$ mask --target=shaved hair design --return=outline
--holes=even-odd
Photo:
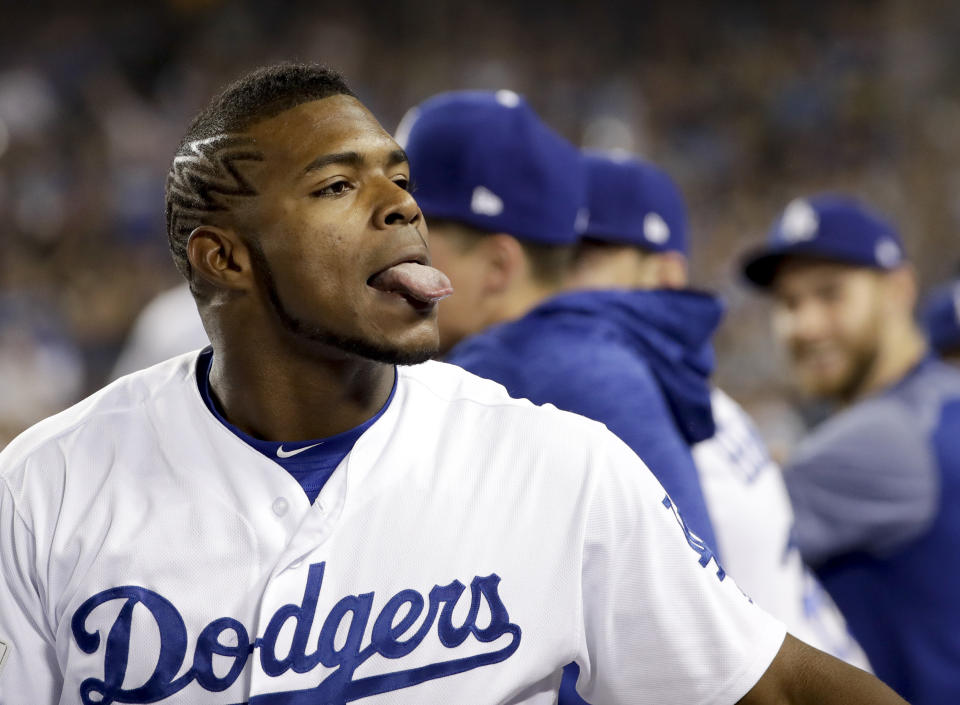
[[[183,275],[190,279],[190,268],[186,252],[186,245],[192,231],[206,222],[208,214],[229,209],[224,200],[216,197],[255,196],[256,192],[235,165],[239,161],[263,161],[263,154],[253,149],[253,139],[241,136],[220,135],[210,138],[196,140],[187,144],[175,158],[167,180],[167,217],[170,245],[174,260]]]

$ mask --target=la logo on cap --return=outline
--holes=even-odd
[[[650,212],[644,217],[643,226],[644,237],[649,241],[657,245],[661,245],[667,242],[670,235],[670,231],[669,227],[660,215],[654,212]]]
[[[819,225],[819,216],[811,205],[805,199],[796,199],[788,204],[782,217],[780,230],[783,238],[789,242],[796,242],[813,239],[816,235]]]
[[[588,208],[579,208],[576,214],[575,222],[574,226],[575,230],[578,234],[582,234],[586,232],[589,226],[590,218]]]
[[[883,238],[876,243],[875,250],[875,256],[877,263],[884,267],[892,267],[898,264],[901,259],[901,251],[899,246],[892,240],[888,238]]]
[[[502,199],[484,186],[476,186],[473,192],[471,200],[471,211],[477,215],[496,216],[501,214],[504,208]]]
[[[511,108],[516,107],[520,104],[520,95],[513,91],[508,89],[503,89],[496,91],[495,96],[496,101],[505,107]]]

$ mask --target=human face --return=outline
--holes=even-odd
[[[259,197],[235,210],[241,231],[250,248],[263,302],[283,329],[299,343],[323,352],[349,353],[393,363],[420,362],[436,353],[438,339],[436,303],[397,293],[389,293],[370,285],[376,275],[396,264],[407,262],[430,265],[426,228],[417,205],[408,191],[409,172],[405,155],[374,118],[355,98],[340,95],[305,103],[259,123],[247,131],[265,157],[248,168]]]
[[[483,236],[468,232],[457,224],[439,220],[430,226],[430,247],[433,261],[439,269],[447,274],[456,293],[439,304],[439,329],[440,351],[445,353],[462,340],[480,332],[487,326],[487,281],[488,269],[487,254],[482,241]]]
[[[774,302],[773,321],[774,334],[785,347],[800,389],[814,397],[848,401],[856,396],[866,381],[878,357],[884,320],[883,301],[883,274],[872,270],[833,263],[796,258],[786,260],[779,270],[773,285]]]

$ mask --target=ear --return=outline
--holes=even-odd
[[[528,268],[525,253],[522,246],[517,239],[510,235],[503,233],[493,233],[484,237],[479,246],[482,250],[484,268],[483,285],[485,294],[499,294],[507,291]]]
[[[907,263],[886,274],[886,298],[899,309],[912,313],[917,303],[918,295],[918,286],[916,272],[912,265]]]
[[[657,287],[671,289],[682,289],[687,287],[689,282],[687,260],[683,254],[675,251],[667,251],[657,255],[658,270],[657,275]]]
[[[252,288],[254,281],[249,250],[240,237],[232,230],[209,225],[202,225],[193,230],[188,239],[187,253],[190,264],[194,272],[209,285],[218,289],[241,290]]]

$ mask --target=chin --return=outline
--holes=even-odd
[[[333,349],[349,355],[382,363],[398,365],[410,365],[422,363],[437,355],[439,348],[439,336],[435,318],[420,321],[417,325],[404,327],[397,331],[362,331],[338,332],[316,324],[308,324],[289,315],[278,315],[280,323],[294,337],[309,348],[319,345],[319,351],[326,350],[325,356]]]
[[[353,352],[363,357],[388,364],[401,365],[414,365],[422,363],[437,356],[439,352],[439,338],[435,327],[429,331],[417,331],[416,334],[402,336],[398,339],[388,339],[357,341],[344,345],[343,349]]]
[[[844,397],[849,384],[849,379],[847,375],[831,375],[820,372],[808,372],[799,374],[800,387],[807,396],[819,399],[833,400]]]

